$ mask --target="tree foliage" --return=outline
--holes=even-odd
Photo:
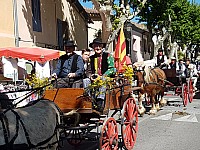
[[[133,19],[140,11],[141,9],[144,5],[147,0],[83,0],[83,2],[90,1],[94,4],[95,9],[99,12],[102,20],[102,38],[104,42],[107,42],[107,46],[115,39],[122,25],[125,21]]]
[[[139,14],[140,20],[138,21],[142,22],[146,22],[147,24],[148,29],[153,32],[152,36],[156,34],[159,35],[163,35],[163,28],[165,28],[167,32],[172,36],[170,36],[172,43],[176,42],[181,46],[185,45],[189,47],[193,45],[198,45],[200,42],[200,19],[200,6],[196,4],[191,4],[189,1],[185,0],[167,0],[169,1],[161,0],[148,0],[142,10]]]

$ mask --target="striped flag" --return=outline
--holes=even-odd
[[[119,36],[118,37],[117,45],[116,46],[114,55],[115,61],[115,66],[119,72],[122,68],[122,66],[126,65],[126,43],[124,34],[123,30],[123,26],[125,25],[122,25]]]

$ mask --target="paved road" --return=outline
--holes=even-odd
[[[187,107],[183,107],[183,105],[180,97],[176,96],[169,96],[165,97],[168,101],[168,105],[164,107],[155,115],[150,115],[146,114],[142,117],[139,117],[139,130],[136,143],[133,150],[189,150],[187,149],[194,150],[200,150],[200,144],[199,140],[200,130],[200,93],[197,93],[194,98],[193,102],[188,104]],[[82,142],[79,146],[75,147],[70,145],[65,141],[64,147],[60,150],[68,149],[66,150],[94,150],[98,149],[98,141],[90,141]],[[120,143],[119,149],[123,149]],[[96,135],[90,135],[93,137]]]
[[[199,93],[197,93],[193,102],[188,104],[187,107],[183,107],[181,99],[178,97],[165,97],[169,100],[169,105],[162,108],[162,110],[158,112],[155,116],[145,116],[139,120],[139,131],[136,144],[133,150],[178,150],[200,150],[200,144],[199,140],[200,130],[200,100]]]

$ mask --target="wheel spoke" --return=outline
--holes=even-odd
[[[135,102],[134,99],[130,98],[124,104],[124,106],[122,112],[122,118],[123,122],[122,127],[122,131],[124,144],[125,146],[128,150],[133,149],[137,136],[138,124],[138,116],[137,107]]]
[[[100,149],[107,150],[117,150],[118,148],[118,135],[117,124],[115,120],[113,120],[115,119],[111,117],[107,119],[104,123],[102,127],[101,135],[100,140]]]

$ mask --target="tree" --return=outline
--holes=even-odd
[[[99,12],[102,20],[102,40],[107,43],[107,47],[108,49],[109,44],[115,40],[118,33],[122,25],[123,24],[128,20],[132,20],[140,11],[142,7],[143,7],[147,0],[83,0],[83,2],[90,1],[94,4],[95,9]]]
[[[199,27],[199,21],[200,15],[199,6],[196,4],[191,4],[186,0],[170,0],[166,1],[162,0],[149,0],[145,5],[142,10],[139,14],[140,18],[140,21],[144,21],[147,22],[147,28],[149,29],[150,35],[151,36],[158,35],[162,37],[160,41],[157,44],[157,48],[155,45],[154,53],[151,55],[155,55],[156,50],[165,42],[166,47],[170,47],[171,52],[170,50],[169,56],[173,56],[175,51],[176,51],[174,46],[175,46],[177,42],[180,47],[183,47],[184,45],[189,46],[199,43],[200,36]]]

